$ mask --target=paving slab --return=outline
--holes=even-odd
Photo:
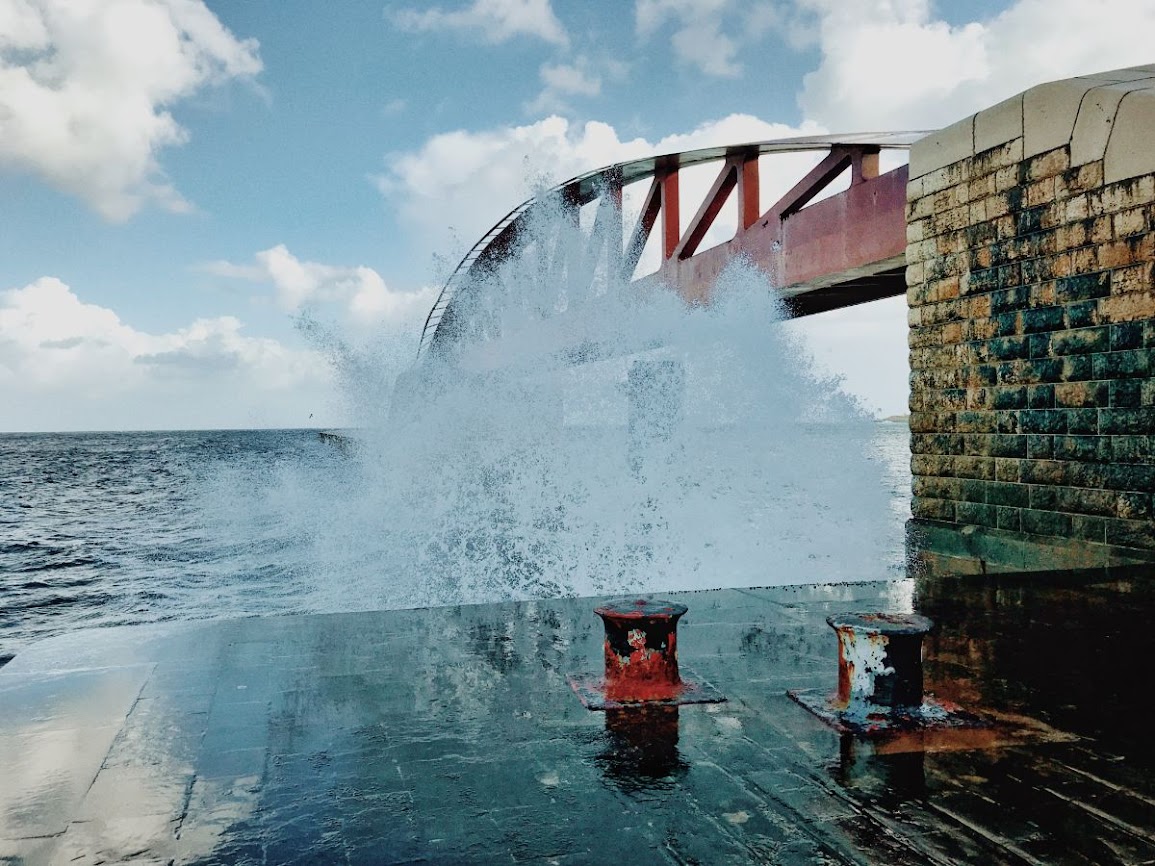
[[[1147,684],[1137,673],[1155,603],[1155,586],[1144,573],[1118,572],[930,579],[668,594],[689,607],[677,638],[682,668],[722,690],[726,703],[597,712],[585,710],[566,678],[602,669],[602,625],[592,609],[606,599],[567,599],[418,610],[263,618],[81,632],[35,645],[0,671],[0,865],[119,863],[205,864],[630,863],[1142,863],[1155,861],[1155,752],[1150,740]],[[836,687],[836,640],[824,617],[834,612],[916,611],[937,621],[925,647],[928,691],[997,720],[998,730],[866,739],[840,735],[786,696],[786,689]]]

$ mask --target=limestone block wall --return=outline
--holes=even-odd
[[[1041,85],[918,142],[912,150],[908,194],[908,269],[911,436],[915,523],[938,529],[972,527],[996,541],[974,556],[1049,567],[1129,561],[1129,553],[1155,550],[1155,93],[1155,65]]]

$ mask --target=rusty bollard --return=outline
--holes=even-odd
[[[667,700],[677,697],[682,687],[677,654],[677,622],[689,609],[684,605],[665,601],[637,600],[613,602],[599,607],[594,611],[604,622],[605,694],[608,699],[623,702]]]
[[[839,650],[839,667],[837,703],[844,708],[857,704],[891,707],[919,707],[923,702],[923,671],[922,648],[923,639],[933,626],[931,619],[915,614],[844,614],[828,617],[827,622],[837,634]]]
[[[652,704],[672,705],[724,701],[724,697],[707,683],[685,679],[679,668],[677,646],[677,624],[688,609],[685,605],[668,601],[640,598],[609,602],[596,608],[594,612],[602,619],[605,631],[604,648],[604,678],[581,676],[570,678],[570,683],[588,709],[601,710]]]
[[[838,638],[838,688],[834,694],[826,694],[816,690],[790,690],[788,695],[840,732],[867,736],[897,731],[910,731],[949,727],[967,727],[986,724],[983,719],[948,702],[935,700],[924,695],[922,644],[924,636],[934,627],[931,620],[918,614],[849,613],[827,617]]]

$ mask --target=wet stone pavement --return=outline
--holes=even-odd
[[[593,713],[582,706],[566,678],[602,669],[602,626],[589,599],[409,611],[266,618],[88,631],[36,644],[0,671],[0,864],[253,864],[522,863],[545,864],[1155,863],[1155,750],[1150,743],[1150,686],[1138,661],[1147,656],[1155,590],[1140,574],[991,577],[668,594],[689,607],[678,636],[683,672],[716,686],[726,703]],[[787,688],[835,688],[836,640],[824,617],[833,612],[913,610],[939,623],[926,642],[927,690],[998,720],[992,728],[945,734],[905,734],[874,741],[839,735],[785,695]]]

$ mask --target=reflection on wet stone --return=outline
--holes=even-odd
[[[669,789],[685,774],[689,766],[679,752],[679,707],[657,705],[605,710],[606,747],[596,758],[605,779],[625,791],[632,792]]]
[[[887,806],[923,798],[927,791],[925,767],[925,752],[919,748],[906,751],[889,751],[885,745],[865,740],[850,734],[842,734],[839,738],[838,761],[831,766],[832,776],[840,785],[877,798]]]
[[[0,863],[9,866],[134,862],[239,866],[308,863],[602,863],[608,845],[639,863],[893,863],[1139,863],[1155,861],[1155,778],[1144,686],[1134,672],[1155,607],[1155,588],[1144,575],[987,577],[678,594],[694,614],[678,631],[681,671],[698,670],[728,692],[726,704],[613,706],[601,717],[577,700],[566,678],[604,668],[604,633],[587,600],[205,623],[194,640],[177,631],[145,644],[97,631],[78,671],[74,655],[30,650],[0,672],[0,708],[8,713],[0,739]],[[892,731],[872,739],[844,737],[783,694],[789,688],[831,691],[838,651],[825,617],[842,610],[917,610],[940,625],[926,642],[925,691],[984,711],[1037,721],[1017,728]]]

